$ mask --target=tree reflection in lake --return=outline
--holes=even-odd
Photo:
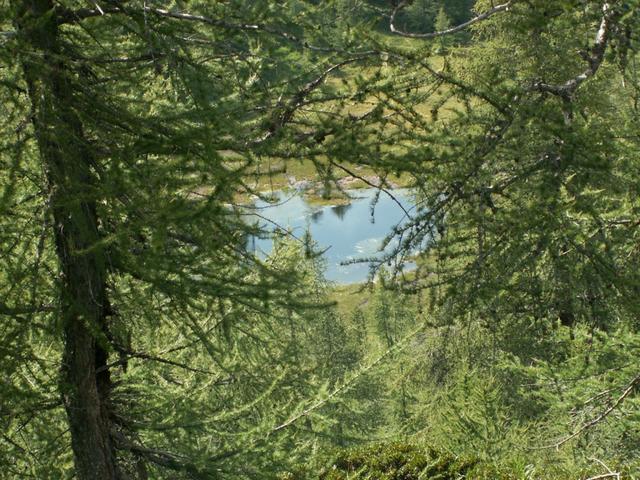
[[[310,214],[310,218],[313,223],[317,223],[321,221],[321,219],[324,214],[324,210],[323,209],[319,209],[315,211],[314,211]]]
[[[332,206],[331,209],[332,213],[334,213],[340,220],[344,220],[344,218],[346,214],[352,206],[351,203],[347,203],[349,204],[344,204]]]

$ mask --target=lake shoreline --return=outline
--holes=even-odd
[[[328,281],[343,285],[367,283],[371,271],[370,266],[371,261],[382,260],[395,248],[398,240],[387,238],[396,226],[407,221],[406,211],[414,206],[408,189],[395,189],[393,196],[384,194],[373,188],[367,189],[344,190],[344,194],[350,201],[344,204],[330,204],[318,205],[310,201],[303,191],[281,191],[270,193],[270,199],[256,197],[252,207],[256,209],[255,221],[267,232],[273,232],[264,238],[252,237],[250,247],[260,256],[267,256],[272,249],[274,238],[278,236],[279,231],[300,239],[308,232],[319,251],[325,252],[323,256],[326,262],[325,276]],[[407,262],[405,269],[412,269],[412,262]]]

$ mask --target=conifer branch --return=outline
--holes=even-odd
[[[550,84],[539,81],[533,84],[532,89],[536,91],[551,93],[564,99],[569,100],[581,84],[596,74],[603,62],[610,38],[612,29],[618,14],[611,6],[611,2],[605,2],[602,7],[603,15],[593,44],[589,52],[584,55],[588,65],[584,71],[562,84]]]
[[[513,117],[513,105],[501,105],[498,101],[488,94],[473,86],[451,76],[446,74],[443,70],[437,70],[427,62],[420,62],[421,66],[426,69],[429,73],[442,82],[458,89],[463,92],[476,97],[485,101],[506,117]],[[517,97],[512,99],[514,102],[518,100]]]
[[[587,430],[597,425],[607,417],[622,404],[622,403],[634,390],[640,383],[640,373],[630,382],[620,396],[616,400],[615,402],[595,418],[584,424],[578,429],[576,431],[557,442],[551,445],[548,445],[541,448],[559,448],[571,440],[577,437]]]
[[[12,307],[0,301],[0,315],[11,316],[39,313],[50,312],[54,310],[54,306],[49,304],[45,304],[38,306],[16,306]]]
[[[326,396],[302,411],[292,416],[285,422],[273,428],[270,433],[274,433],[284,429],[295,423],[299,420],[322,407],[345,391],[349,390],[353,385],[357,381],[364,375],[374,368],[390,355],[397,353],[403,350],[415,336],[424,330],[427,326],[426,321],[416,329],[412,331],[391,347],[384,352],[376,359],[373,362],[357,371],[352,377],[340,385]]]
[[[621,473],[612,471],[605,463],[600,460],[596,458],[592,458],[591,460],[595,461],[608,471],[607,472],[607,473],[594,476],[587,479],[585,480],[597,480],[607,478],[616,478],[616,480],[620,480],[620,474]]]
[[[114,5],[97,8],[83,8],[74,10],[68,9],[60,9],[57,14],[57,25],[80,23],[86,19],[104,16],[108,14],[123,14],[150,13],[161,17],[190,22],[201,23],[229,30],[249,32],[261,32],[280,37],[310,50],[328,52],[333,52],[335,49],[316,46],[312,45],[290,33],[279,30],[264,24],[256,23],[233,23],[207,16],[178,11],[168,10],[145,5],[138,9],[134,8],[126,8],[121,4],[125,2],[118,2]]]
[[[307,97],[321,85],[322,85],[328,76],[335,71],[347,65],[351,64],[369,57],[372,53],[366,53],[359,56],[347,59],[332,65],[323,71],[319,76],[305,84],[291,99],[272,120],[265,134],[251,142],[252,145],[258,145],[263,143],[278,133],[286,124],[290,122],[297,110],[305,104]]]
[[[510,0],[507,2],[494,7],[487,11],[465,22],[453,27],[440,31],[424,33],[412,33],[401,30],[396,27],[395,22],[397,14],[408,4],[407,0],[403,0],[394,8],[391,14],[389,24],[391,32],[398,35],[411,38],[430,39],[458,33],[475,24],[485,20],[500,12],[508,11],[511,6],[514,2],[514,0]]]
[[[408,219],[413,220],[412,216],[397,198],[393,194],[389,189],[385,188],[383,184],[376,185],[375,183],[371,182],[364,177],[354,172],[343,165],[339,163],[329,159],[329,163],[342,170],[350,176],[359,180],[371,187],[377,189],[381,191],[391,198],[391,199],[403,212]]]
[[[614,478],[619,479],[621,475],[617,472],[611,472],[603,474],[592,477],[587,478],[586,480],[599,480],[607,478]]]
[[[97,372],[105,371],[115,366],[126,365],[129,359],[138,359],[151,361],[168,365],[188,371],[198,373],[209,375],[216,375],[217,373],[212,371],[193,367],[182,363],[171,360],[146,353],[127,350],[122,350],[122,354],[123,358],[97,369]],[[235,377],[231,376],[230,377],[216,381],[215,385],[222,385],[232,383]]]
[[[55,9],[56,17],[56,21],[58,25],[78,23],[86,19],[113,14],[124,13],[124,9],[122,5],[125,1],[116,1],[109,5],[103,7],[94,2],[95,8],[85,8],[73,9],[57,6]]]
[[[111,435],[116,441],[117,448],[135,453],[140,455],[150,462],[173,470],[179,470],[193,471],[196,469],[188,461],[187,457],[170,452],[157,449],[148,448],[133,442],[126,438],[125,435],[117,431],[112,431]]]

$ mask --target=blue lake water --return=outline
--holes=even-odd
[[[294,192],[276,192],[277,201],[274,205],[261,200],[254,204],[256,213],[263,217],[259,222],[267,231],[286,229],[298,238],[302,238],[308,229],[320,252],[326,250],[323,255],[326,262],[325,278],[341,285],[366,281],[369,273],[369,265],[365,263],[342,265],[345,261],[379,256],[382,243],[394,226],[407,220],[404,210],[410,210],[413,204],[409,189],[399,189],[391,192],[398,203],[385,193],[381,192],[372,216],[372,202],[376,196],[377,189],[360,189],[347,192],[354,198],[349,205],[327,206],[320,207],[309,205],[302,196]],[[252,247],[262,256],[268,254],[272,247],[272,239],[252,239]],[[405,268],[412,268],[408,263]]]

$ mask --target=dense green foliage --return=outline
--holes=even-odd
[[[508,476],[502,475],[492,468],[481,464],[476,460],[458,458],[450,454],[406,444],[397,443],[388,445],[380,445],[347,452],[341,456],[324,472],[319,477],[323,480],[369,479],[384,480],[407,480],[430,479],[453,480],[464,478],[507,480]]]
[[[256,2],[13,0],[0,3],[0,386],[0,478],[156,479],[205,478],[540,478],[638,477],[640,452],[640,168],[639,1],[511,0],[382,2],[361,0]],[[372,282],[355,294],[361,305],[346,313],[335,305],[312,239],[277,233],[273,252],[265,259],[246,249],[248,237],[271,234],[249,222],[250,206],[239,204],[251,194],[263,196],[264,179],[299,162],[311,165],[327,191],[341,188],[335,172],[371,172],[384,196],[390,174],[407,179],[417,199],[406,224],[388,233],[393,252],[372,261]],[[411,258],[418,269],[404,275],[397,266]],[[446,35],[431,34],[470,21],[469,26]]]
[[[587,328],[559,326],[546,332],[541,340],[539,332],[520,329],[509,334],[495,332],[483,325],[471,324],[457,326],[448,325],[429,325],[417,334],[406,327],[399,334],[411,338],[407,345],[379,369],[384,395],[380,400],[378,414],[385,417],[381,438],[410,438],[417,444],[476,459],[484,465],[516,478],[574,478],[594,475],[603,469],[593,458],[604,460],[608,467],[630,474],[637,471],[638,445],[637,398],[629,397],[612,418],[557,449],[555,444],[601,413],[621,393],[635,373],[639,336],[627,330],[595,334]],[[375,303],[361,313],[371,325],[376,325],[378,308]],[[406,311],[406,299],[397,300],[386,291],[375,296],[396,303],[396,307]],[[382,335],[376,340],[380,346],[387,341]],[[410,313],[404,320],[405,324],[415,317]],[[523,351],[535,357],[522,359]]]

